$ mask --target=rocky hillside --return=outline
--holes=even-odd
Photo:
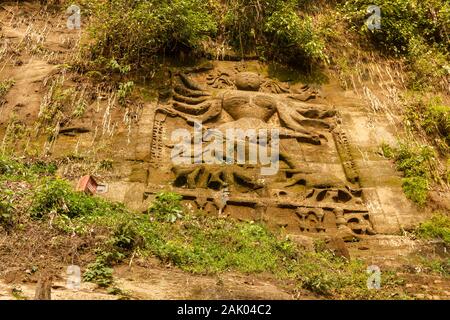
[[[50,289],[52,299],[450,299],[450,61],[449,52],[450,4],[443,0],[314,1],[292,0],[181,0],[169,1],[82,0],[77,1],[0,1],[0,299],[32,299],[44,296],[38,293]],[[240,131],[260,134],[255,140],[227,135]],[[252,147],[258,152],[258,158],[250,162]]]

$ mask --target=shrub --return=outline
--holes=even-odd
[[[421,237],[427,239],[440,239],[450,245],[450,219],[447,215],[441,214],[435,214],[431,219],[427,221],[422,223],[417,229],[416,233]]]
[[[0,105],[1,107],[2,100],[11,87],[15,84],[15,81],[13,80],[6,80],[4,81],[0,81]]]
[[[443,138],[446,144],[450,147],[450,106],[444,105],[438,100],[427,104],[424,116],[422,120],[422,125],[425,130],[428,134],[432,135],[434,134]]]
[[[0,226],[2,226],[6,229],[9,229],[13,224],[13,207],[11,203],[7,201],[0,198]]]
[[[417,176],[427,178],[432,178],[433,164],[436,161],[434,149],[427,145],[421,145],[415,146],[411,144],[405,143],[400,143],[399,147],[396,152],[395,160],[396,160],[397,169],[404,172],[406,177],[412,177]]]
[[[450,57],[445,49],[439,50],[436,45],[427,45],[423,39],[420,38],[410,39],[407,56],[409,63],[409,79],[408,84],[411,89],[419,91],[422,90],[433,89],[432,84],[438,85],[440,81],[445,79],[450,73],[448,67],[450,65],[449,60]]]
[[[81,192],[75,192],[67,181],[59,179],[45,179],[43,184],[39,186],[33,196],[33,202],[31,208],[31,215],[35,218],[42,218],[52,212],[60,215],[64,215],[70,218],[81,216],[91,215],[93,216],[107,214],[116,211],[122,211],[123,207],[115,204],[111,204],[100,198],[89,196]]]
[[[163,221],[174,222],[178,219],[182,217],[181,212],[182,214],[182,207],[180,201],[182,200],[182,196],[176,193],[170,192],[162,192],[157,194],[155,200],[150,207],[148,211],[149,213],[154,215],[157,220]]]
[[[395,154],[395,150],[388,144],[384,142],[381,144],[382,154],[383,156],[387,158],[394,158]]]
[[[19,163],[8,157],[2,154],[0,154],[0,175],[4,176],[19,175],[23,175],[24,171],[24,167],[23,164]]]
[[[114,283],[113,276],[113,269],[111,268],[114,264],[122,262],[131,252],[131,251],[139,246],[143,245],[144,241],[142,237],[138,234],[134,224],[136,221],[131,220],[125,223],[122,222],[115,226],[109,239],[104,243],[102,248],[97,248],[96,253],[97,257],[95,262],[89,265],[83,276],[84,280],[89,282],[93,282],[103,287],[109,287]]]
[[[370,0],[351,0],[345,2],[341,9],[346,13],[346,18],[356,27],[360,27],[362,32],[375,41],[374,42],[388,51],[396,53],[407,53],[410,49],[410,40],[414,41],[420,39],[431,45],[435,44],[439,46],[443,49],[449,50],[448,35],[447,25],[450,20],[450,4],[444,0],[430,0],[426,1],[416,0],[380,0],[375,3],[381,10],[381,29],[370,31],[365,25],[368,15],[366,10],[369,6],[375,4]]]
[[[13,158],[4,154],[0,154],[0,180],[5,179],[10,181],[13,180],[26,180],[28,181],[37,179],[42,176],[53,176],[57,169],[57,165],[55,163],[38,160],[21,161],[18,159]]]
[[[129,81],[125,83],[119,83],[118,96],[119,103],[122,105],[124,105],[126,104],[126,100],[131,94],[134,88],[134,83],[133,81]]]
[[[425,205],[428,194],[429,186],[432,181],[440,181],[441,178],[439,172],[437,172],[437,162],[436,155],[433,148],[427,145],[414,145],[406,143],[399,143],[399,148],[393,148],[385,144],[382,145],[382,151],[385,157],[394,159],[397,169],[403,172],[405,177],[402,180],[402,187],[404,192],[407,197],[421,206]]]
[[[436,259],[431,259],[427,257],[428,258],[422,258],[421,264],[427,269],[433,273],[436,273],[442,276],[446,277],[450,277],[450,258],[445,259],[434,258]]]
[[[271,43],[273,51],[279,56],[278,59],[288,61],[305,61],[314,60],[323,61],[328,59],[324,53],[324,49],[325,45],[314,31],[311,17],[306,16],[301,18],[292,8],[284,7],[283,9],[275,12],[268,18],[264,29],[270,36],[273,40]]]
[[[413,95],[408,104],[405,115],[406,125],[412,125],[413,130],[425,133],[434,144],[438,147],[442,154],[446,154],[450,145],[450,106],[443,104],[441,96],[434,96],[427,98],[419,94]]]
[[[28,169],[34,174],[41,175],[49,175],[51,176],[55,174],[57,169],[58,168],[56,164],[52,162],[46,162],[38,160],[39,161],[32,162],[28,164],[27,165]]]
[[[292,0],[285,1],[277,0],[227,0],[226,5],[227,13],[222,21],[225,32],[224,36],[238,52],[242,53],[256,51],[265,58],[271,58],[295,64],[308,63],[326,60],[323,43],[314,30],[311,17],[299,15],[298,1]]]
[[[312,20],[307,16],[299,16],[297,0],[227,0],[220,2],[193,0],[160,1],[152,0],[136,0],[131,3],[124,0],[114,0],[107,3],[98,3],[92,0],[85,0],[86,6],[93,13],[96,22],[91,32],[96,42],[90,47],[91,57],[102,70],[121,70],[120,66],[125,65],[140,66],[152,64],[162,55],[193,51],[204,53],[214,53],[206,47],[206,40],[213,39],[219,44],[231,45],[240,54],[257,52],[261,58],[272,58],[291,63],[325,61],[324,45],[314,30]],[[116,68],[111,65],[111,61],[115,62]]]
[[[421,89],[432,83],[438,83],[444,77],[448,75],[448,66],[450,46],[448,28],[450,21],[450,3],[445,0],[380,0],[375,3],[381,10],[381,29],[371,31],[364,24],[368,17],[367,8],[374,3],[370,0],[350,0],[340,7],[353,28],[358,30],[376,46],[386,53],[398,56],[402,55],[407,57],[411,69],[410,86],[414,89]]]
[[[428,182],[426,178],[420,177],[411,177],[402,179],[402,187],[404,192],[407,197],[416,203],[420,206],[424,206],[427,200],[428,190]]]
[[[144,242],[142,238],[138,233],[135,226],[134,221],[126,223],[121,223],[114,231],[110,243],[114,248],[126,252],[128,252],[139,246],[142,246],[143,242]]]
[[[105,262],[98,258],[94,263],[89,264],[86,270],[83,275],[83,280],[87,282],[92,282],[97,284],[102,287],[107,287],[113,284],[113,269],[107,266]]]
[[[141,0],[130,1],[126,0],[113,0],[108,2],[88,1],[88,6],[92,11],[96,22],[92,32],[96,42],[91,49],[93,60],[114,58],[119,65],[140,65],[152,62],[155,55],[167,52],[174,52],[184,49],[195,49],[206,36],[214,34],[216,30],[216,24],[208,11],[208,2],[200,0],[149,1]]]

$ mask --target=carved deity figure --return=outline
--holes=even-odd
[[[179,72],[171,76],[170,88],[161,95],[153,126],[152,156],[160,162],[170,149],[170,160],[165,172],[174,186],[194,208],[220,215],[229,215],[271,222],[297,232],[323,234],[334,233],[346,241],[375,233],[369,214],[365,207],[356,164],[353,160],[348,139],[339,120],[339,116],[333,107],[311,102],[318,94],[307,86],[289,85],[266,78],[254,72],[234,70],[209,69],[205,84],[204,71]],[[175,118],[171,123],[171,143],[165,143],[161,137],[167,117]],[[276,174],[266,176],[261,169],[266,165],[268,160],[277,162]],[[259,134],[251,136],[250,132]],[[265,149],[271,152],[260,152]],[[343,178],[338,178],[335,172]]]
[[[209,82],[213,88],[204,88],[184,73],[180,73],[175,76],[175,83],[171,94],[172,102],[169,106],[161,107],[158,111],[173,116],[178,116],[186,120],[190,124],[201,123],[207,129],[207,125],[220,116],[224,111],[234,120],[214,126],[214,130],[221,131],[225,137],[227,129],[246,130],[278,130],[280,138],[292,138],[302,143],[314,145],[320,145],[327,139],[320,131],[333,129],[333,121],[336,111],[324,105],[305,103],[315,93],[305,94],[307,90],[292,92],[281,84],[270,80],[264,80],[259,74],[251,72],[239,72],[232,80],[222,74],[215,77],[210,75]],[[189,188],[205,188],[222,189],[229,186],[233,189],[234,184],[239,184],[251,190],[265,189],[265,185],[258,176],[250,173],[245,166],[231,166],[197,164],[175,165],[172,170],[176,176],[176,185],[185,185]],[[315,175],[320,173],[310,169],[304,164],[297,163],[290,154],[281,150],[279,154],[279,160],[284,162],[289,168],[283,171],[288,177],[285,182],[286,187],[298,184],[314,187],[321,187],[344,186],[344,182],[339,180],[332,174],[323,175],[319,182]],[[227,84],[225,89],[215,89],[217,82],[221,80]],[[277,114],[280,125],[274,125],[269,120]],[[245,142],[245,137],[243,141],[236,141],[235,143]]]

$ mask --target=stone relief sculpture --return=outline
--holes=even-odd
[[[311,233],[336,232],[346,239],[375,233],[358,184],[357,170],[352,159],[345,134],[339,127],[338,109],[322,104],[313,103],[318,93],[305,85],[292,86],[263,76],[255,72],[215,68],[206,72],[177,73],[173,75],[171,88],[156,110],[151,155],[168,167],[173,185],[195,208],[204,209],[205,203],[209,202],[209,212],[220,207],[220,213],[234,212],[230,214],[239,218],[239,211],[244,207],[258,219],[270,221],[271,208],[287,208],[290,213],[288,218],[298,231]],[[262,176],[258,170],[261,164],[237,164],[224,158],[222,163],[214,164],[199,161],[183,164],[170,163],[167,150],[162,153],[161,148],[171,149],[173,145],[162,143],[164,131],[167,138],[176,126],[170,122],[182,120],[187,129],[201,123],[203,131],[213,128],[225,138],[227,129],[268,131],[276,129],[279,134],[279,157],[280,167],[276,175]],[[244,143],[247,153],[252,143],[261,145],[261,141],[239,140],[229,142],[226,137],[223,143],[235,148]],[[231,194],[224,206],[216,205],[217,193],[225,189]],[[334,157],[336,163],[332,169],[328,157]],[[319,160],[304,161],[309,156]],[[203,198],[201,207],[196,199]],[[193,151],[192,158],[200,156]],[[263,143],[270,144],[270,138]]]

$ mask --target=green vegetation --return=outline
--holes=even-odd
[[[181,195],[175,193],[169,192],[162,192],[157,194],[154,203],[150,207],[148,211],[153,216],[158,220],[162,221],[175,222],[178,218],[182,218],[181,214],[183,210],[180,202],[182,199]]]
[[[300,282],[303,288],[307,289],[319,294],[327,296],[334,295],[348,299],[366,299],[380,297],[379,292],[375,292],[367,288],[367,283],[368,275],[366,271],[368,267],[361,261],[356,259],[349,262],[344,258],[334,256],[329,250],[314,252],[308,252],[301,254],[293,268],[293,273]],[[397,278],[393,272],[383,272],[382,287],[387,291],[403,284],[402,280]],[[385,298],[389,297],[386,294]]]
[[[350,23],[353,29],[361,34],[383,52],[397,56],[402,56],[407,59],[410,69],[410,86],[414,89],[421,89],[440,82],[444,76],[448,76],[450,67],[449,58],[450,46],[448,25],[450,25],[450,3],[445,0],[380,0],[375,3],[381,10],[381,29],[369,30],[365,24],[368,17],[367,8],[375,2],[368,0],[351,0],[345,2],[341,9],[345,13],[345,17]]]
[[[112,283],[108,268],[135,253],[145,256],[150,254],[156,256],[163,262],[168,263],[190,272],[205,274],[229,271],[238,271],[246,273],[270,273],[281,279],[290,279],[298,282],[298,286],[321,295],[340,295],[353,298],[364,297],[377,297],[379,293],[367,290],[367,276],[365,264],[358,260],[349,262],[334,255],[328,251],[312,252],[300,252],[292,241],[273,234],[262,225],[246,222],[241,222],[198,214],[186,214],[173,223],[163,214],[156,215],[158,219],[151,219],[146,215],[137,215],[133,213],[121,215],[91,217],[83,221],[73,222],[86,224],[85,230],[97,226],[107,226],[112,230],[111,237],[99,251],[97,260],[88,270],[90,278],[93,274],[99,276],[92,279],[98,283]],[[178,196],[172,193],[161,193],[155,201],[156,205],[152,206],[154,213],[157,207],[167,213],[178,212],[179,204],[176,199]],[[391,289],[399,284],[393,275],[387,273],[385,277],[393,281],[387,281],[386,288]]]
[[[450,244],[450,217],[446,215],[442,214],[437,214],[429,220],[423,223],[418,227],[416,231],[417,235],[422,238],[429,239],[439,239],[444,241],[445,243]]]
[[[448,1],[438,0],[430,0],[426,1],[414,0],[383,0],[377,1],[376,5],[380,7],[381,11],[381,29],[372,31],[363,25],[369,15],[367,13],[367,8],[374,3],[369,0],[351,0],[345,2],[343,9],[347,14],[347,18],[357,26],[361,27],[361,32],[371,38],[376,43],[385,49],[394,53],[409,53],[411,49],[411,42],[419,39],[430,45],[436,45],[440,48],[450,50],[450,45],[447,41],[449,36],[447,28],[450,20],[450,5]]]
[[[409,177],[403,179],[402,186],[403,190],[407,197],[421,206],[424,206],[427,200],[427,198],[429,187],[427,179],[422,177]]]
[[[417,96],[413,96],[408,103],[405,115],[406,125],[412,126],[412,129],[419,132],[423,131],[430,141],[434,142],[442,154],[447,154],[450,147],[450,106],[443,104],[441,96],[435,96],[428,98],[419,95]]]
[[[8,232],[23,232],[29,228],[50,228],[62,236],[79,237],[96,237],[91,250],[95,249],[96,259],[87,266],[83,276],[85,281],[94,282],[104,287],[114,288],[113,266],[135,256],[140,257],[155,256],[163,262],[193,273],[210,274],[231,271],[250,273],[265,273],[282,280],[296,281],[298,287],[310,290],[318,294],[352,298],[376,298],[389,297],[382,292],[391,292],[400,284],[395,278],[384,286],[386,291],[368,291],[366,284],[367,277],[365,264],[358,260],[348,262],[323,249],[313,252],[302,252],[290,239],[274,233],[258,223],[244,222],[210,216],[200,211],[194,214],[183,212],[180,195],[168,192],[159,193],[147,213],[137,213],[98,197],[90,196],[74,191],[68,182],[54,176],[55,169],[54,164],[41,162],[27,163],[1,156],[0,164],[3,173],[0,177],[1,199],[1,228],[11,217],[14,222],[16,218],[21,223],[11,223]]]
[[[156,55],[164,52],[168,53],[186,48],[194,49],[200,46],[200,42],[208,36],[216,32],[217,26],[208,10],[208,2],[197,0],[155,1],[138,0],[131,2],[124,0],[113,0],[108,2],[94,1],[84,1],[87,9],[95,18],[97,22],[92,30],[92,34],[96,41],[95,45],[91,48],[92,58],[98,65],[103,65],[103,69],[108,65],[113,57],[118,65],[141,65],[153,62]]]
[[[179,267],[184,270],[197,273],[213,273],[230,270],[235,270],[245,272],[267,272],[276,273],[280,268],[284,268],[284,262],[290,261],[295,254],[294,246],[289,240],[280,240],[260,224],[242,223],[206,216],[201,214],[187,215],[173,223],[160,214],[161,220],[151,219],[146,215],[127,212],[125,213],[112,213],[107,215],[83,217],[72,219],[71,223],[84,226],[78,230],[87,230],[94,227],[104,226],[111,230],[111,237],[98,252],[99,264],[108,265],[121,261],[135,251],[143,255],[155,255],[163,261]],[[164,208],[164,212],[171,212],[171,208]]]
[[[132,2],[121,0],[105,2],[87,0],[83,2],[85,9],[96,19],[90,33],[96,42],[90,48],[90,59],[95,63],[87,69],[97,69],[110,72],[123,73],[120,66],[148,66],[156,63],[159,56],[190,53],[197,54],[219,55],[220,47],[231,46],[238,55],[243,55],[256,52],[262,59],[269,58],[300,65],[304,62],[323,61],[326,57],[323,51],[324,43],[316,33],[311,17],[300,14],[298,1],[294,0],[285,1],[279,0],[242,0],[204,1],[199,0],[151,1],[137,0]]]
[[[27,135],[31,131],[25,125],[19,118],[15,112],[12,112],[9,118],[5,133],[2,140],[2,151],[4,152],[8,150],[13,150],[17,147],[17,143]]]
[[[227,14],[219,21],[220,29],[224,31],[220,35],[230,43],[238,53],[256,52],[259,56],[302,66],[301,64],[327,60],[324,52],[324,44],[316,32],[311,17],[301,13],[299,1],[295,0],[282,1],[278,0],[267,0],[263,1],[253,0],[229,0],[224,2]]]
[[[427,271],[446,277],[450,277],[450,258],[445,259],[439,258],[432,259],[428,258],[422,258],[421,260],[421,264],[425,269]]]
[[[444,245],[448,247],[450,244],[450,216],[440,213],[436,213],[432,218],[420,224],[415,231],[416,236],[423,239],[432,240],[439,240],[444,242]],[[425,270],[445,277],[450,277],[450,258],[444,255],[435,254],[431,256],[422,257],[420,263]]]
[[[134,88],[134,83],[133,81],[129,81],[125,83],[119,83],[118,96],[119,103],[122,105],[125,105],[126,103],[127,98],[130,96]]]
[[[37,123],[38,129],[43,128],[49,131],[50,134],[52,134],[56,124],[60,122],[64,115],[63,113],[66,108],[70,105],[73,100],[73,96],[76,94],[74,88],[65,89],[63,86],[63,78],[58,78],[53,80],[46,97],[43,100],[41,104]]]
[[[34,181],[45,176],[50,176],[54,175],[57,169],[57,165],[53,162],[46,162],[39,160],[32,159],[27,161],[23,159],[15,159],[0,153],[0,181],[28,181],[26,182]]]
[[[404,173],[403,184],[403,190],[408,198],[415,202],[420,206],[426,205],[427,197],[431,182],[440,182],[442,179],[437,171],[437,161],[435,152],[432,147],[425,145],[415,145],[408,143],[399,143],[399,148],[393,148],[388,145],[384,144],[382,146],[383,155],[388,158],[394,159],[397,169]]]
[[[450,146],[450,107],[442,104],[432,104],[427,106],[427,107],[422,124],[426,132],[430,134],[435,134],[442,137],[448,146]]]
[[[12,215],[13,207],[11,201],[7,201],[11,198],[11,195],[6,194],[2,194],[1,196],[0,194],[0,225],[1,225],[7,230],[11,227],[13,222],[12,219]]]
[[[15,81],[10,79],[11,80],[0,81],[0,105],[2,101],[2,100],[11,87],[14,85]]]
[[[83,275],[83,280],[89,282],[95,283],[102,287],[108,287],[113,284],[113,269],[107,266],[107,265],[101,258],[97,258],[96,261],[88,265],[86,270]]]
[[[406,58],[411,88],[422,89],[437,85],[444,84],[450,70],[448,25],[450,25],[450,4],[445,0],[382,0],[376,3],[381,9],[381,29],[369,30],[365,23],[368,17],[367,8],[374,3],[369,0],[351,0],[343,2],[317,3],[295,0],[220,0],[216,1],[184,0],[170,1],[138,0],[131,2],[123,0],[104,1],[84,0],[82,4],[84,12],[91,14],[93,22],[87,60],[93,61],[85,64],[86,71],[93,72],[124,74],[142,67],[153,67],[159,65],[160,58],[167,55],[173,55],[181,57],[205,55],[217,57],[226,55],[225,48],[232,48],[237,56],[255,55],[264,60],[270,59],[311,70],[314,65],[329,61],[325,44],[333,48],[333,42],[349,36],[340,30],[349,28],[361,43],[372,43],[373,47],[363,46],[367,50],[379,49],[382,54]],[[336,62],[340,57],[330,57]]]
[[[381,9],[381,29],[370,31],[365,24],[368,17],[367,8],[375,3],[369,0],[325,1],[314,2],[299,0],[221,0],[214,1],[188,0],[167,1],[143,0],[128,1],[124,0],[101,1],[92,0],[83,0],[80,4],[84,13],[92,17],[91,31],[77,64],[80,70],[93,80],[112,81],[122,95],[127,93],[123,86],[133,80],[137,81],[136,73],[147,73],[168,65],[191,64],[199,57],[226,58],[238,59],[248,55],[264,61],[272,61],[302,69],[309,75],[318,73],[325,63],[352,76],[354,72],[366,75],[365,62],[375,57],[406,61],[406,70],[402,68],[402,78],[405,74],[410,88],[416,90],[446,88],[447,78],[450,74],[449,38],[448,29],[450,22],[449,5],[446,0],[382,0],[376,3]],[[346,50],[342,55],[343,45],[349,38],[355,46],[355,50]],[[352,57],[361,56],[363,63],[355,65]]]
[[[72,218],[80,216],[102,214],[108,214],[112,212],[122,212],[124,209],[118,205],[114,205],[107,202],[100,198],[87,196],[86,194],[82,193],[74,192],[68,182],[60,179],[53,179],[44,179],[42,184],[37,189],[33,197],[33,202],[30,211],[32,217],[38,218],[42,218],[45,214],[52,213],[59,215],[63,215],[69,218]]]

